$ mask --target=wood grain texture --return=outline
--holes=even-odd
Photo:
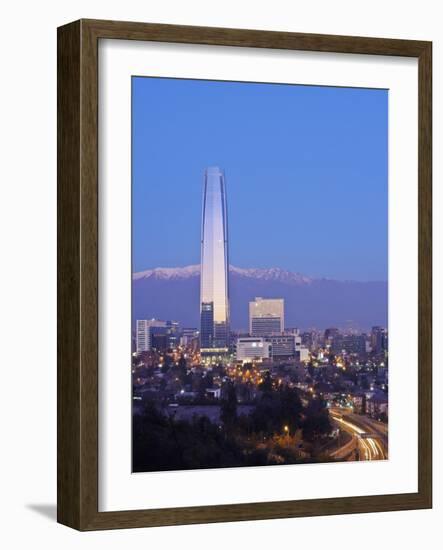
[[[57,356],[57,500],[57,513],[59,522],[75,526],[80,524],[79,512],[81,504],[80,483],[80,417],[82,404],[79,393],[80,383],[80,303],[80,186],[80,39],[80,23],[76,22],[58,31],[57,129],[58,134],[57,167],[58,188],[57,207],[57,249],[58,259],[57,282],[57,329],[58,333]]]
[[[419,286],[418,293],[419,301],[418,305],[419,317],[418,360],[418,386],[419,468],[419,491],[427,500],[430,508],[432,505],[432,46],[429,42],[419,57],[419,129],[418,190],[419,246],[418,254],[419,260]]]
[[[430,42],[371,38],[304,34],[91,20],[82,20],[58,28],[58,522],[80,530],[88,530],[248,520],[428,508],[432,506],[432,456],[431,287],[432,238],[431,225],[432,98],[431,93],[432,51]],[[102,38],[312,51],[417,57],[419,61],[419,354],[418,362],[419,394],[419,489],[417,493],[406,494],[227,505],[111,512],[98,512],[98,123],[98,41]]]
[[[427,43],[419,41],[392,39],[328,35],[222,28],[170,25],[115,21],[81,20],[95,36],[102,38],[199,44],[279,49],[345,53],[352,53],[414,57],[418,57]]]

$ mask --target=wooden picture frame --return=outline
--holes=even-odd
[[[431,84],[432,46],[431,42],[388,39],[321,35],[92,20],[80,20],[58,28],[58,522],[80,530],[89,530],[248,520],[430,508],[432,504],[432,462],[431,283],[432,240],[431,229],[431,147],[432,135]],[[419,193],[419,285],[418,466],[418,492],[414,493],[225,505],[110,512],[98,512],[98,183],[98,43],[100,39],[116,39],[295,50],[411,57],[418,58],[419,74],[419,164],[418,171]]]

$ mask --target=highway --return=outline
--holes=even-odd
[[[330,455],[335,458],[344,458],[350,455],[352,451],[358,450],[360,460],[386,460],[388,457],[388,429],[387,425],[372,419],[365,416],[355,414],[344,409],[336,408],[331,408],[329,412],[331,418],[337,426],[352,435],[353,446],[350,442]]]

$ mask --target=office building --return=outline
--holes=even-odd
[[[249,362],[253,360],[262,360],[270,357],[270,352],[271,344],[262,338],[254,337],[243,337],[236,340],[236,358],[238,361]]]
[[[153,330],[152,329],[164,328],[166,331],[166,322],[155,319],[148,320],[136,320],[136,352],[140,353],[152,350],[151,349],[151,338]]]
[[[251,336],[259,336],[257,337],[267,336],[275,334],[281,334],[284,330],[284,299],[268,299],[257,297],[254,301],[249,303],[249,332]]]
[[[178,322],[172,321],[163,321],[155,319],[148,320],[136,320],[136,352],[139,353],[154,350],[159,351],[163,351],[167,349],[173,349],[177,347],[179,343],[180,330]]]
[[[193,346],[196,341],[198,344],[199,337],[199,330],[196,328],[183,328],[181,332],[180,343],[180,345],[185,346]]]
[[[273,335],[266,338],[266,339],[271,345],[271,354],[273,359],[281,359],[294,357],[295,355],[297,343],[300,344],[300,342],[296,342],[297,340],[301,341],[300,337],[297,337],[293,334],[281,334],[279,335]]]
[[[383,352],[387,349],[387,334],[384,328],[377,326],[373,326],[371,333],[371,347],[373,352],[377,354],[381,354]]]
[[[343,336],[341,335],[337,336],[332,339],[331,347],[331,351],[335,354],[340,354],[344,352],[348,354],[363,355],[366,353],[366,340],[364,335],[358,334],[360,335],[347,335]]]
[[[227,213],[226,186],[224,172],[217,167],[211,167],[206,169],[204,176],[201,239],[201,263],[200,314],[201,318],[200,337],[200,345],[202,354],[224,353],[228,352],[230,335],[229,318],[229,269]]]
[[[325,331],[324,335],[324,339],[326,344],[329,344],[333,341],[331,340],[340,336],[340,331],[336,328],[327,328]]]

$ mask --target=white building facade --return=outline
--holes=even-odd
[[[255,360],[261,360],[270,358],[271,344],[265,341],[265,339],[260,337],[243,337],[237,339],[236,346],[236,357],[237,361],[248,362]]]
[[[136,352],[140,353],[151,350],[151,327],[166,327],[167,325],[166,321],[162,321],[155,319],[148,320],[136,320]]]

